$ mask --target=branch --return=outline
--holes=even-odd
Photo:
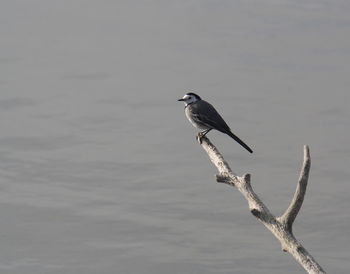
[[[308,273],[326,273],[316,261],[301,244],[297,241],[292,232],[292,225],[302,205],[306,190],[311,160],[310,161],[309,149],[306,145],[304,148],[304,161],[297,188],[292,201],[285,213],[281,217],[277,218],[271,214],[269,210],[264,204],[253,190],[250,183],[250,175],[248,174],[241,177],[234,174],[228,164],[220,153],[207,137],[202,137],[200,140],[201,147],[205,150],[214,166],[218,169],[219,173],[216,177],[218,182],[227,184],[236,187],[243,196],[247,200],[249,208],[252,214],[280,241],[283,251],[288,252],[295,258],[306,271]]]
[[[281,222],[285,224],[288,228],[288,229],[292,230],[292,226],[295,219],[303,203],[306,191],[308,180],[311,163],[310,155],[308,146],[304,146],[304,159],[300,175],[295,193],[291,202],[289,206],[285,212],[279,219]]]

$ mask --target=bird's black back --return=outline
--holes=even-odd
[[[253,152],[251,148],[247,145],[238,137],[234,135],[227,124],[221,116],[211,104],[203,100],[199,100],[187,106],[188,110],[187,110],[190,114],[192,119],[199,125],[204,125],[205,127],[215,129],[230,136],[231,137],[251,153]]]
[[[230,130],[229,126],[226,123],[220,115],[213,106],[209,103],[203,100],[200,100],[196,102],[187,106],[192,115],[192,118],[197,122],[201,124],[205,124],[208,128],[212,128],[227,134]]]

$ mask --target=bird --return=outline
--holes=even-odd
[[[213,129],[217,130],[228,135],[232,138],[247,150],[251,153],[253,153],[252,149],[233,133],[227,124],[221,116],[212,105],[204,100],[202,100],[200,96],[192,92],[187,92],[182,98],[177,100],[184,102],[185,106],[185,114],[187,118],[191,123],[195,127],[203,131],[199,132],[197,136],[200,142],[203,137],[209,132]]]

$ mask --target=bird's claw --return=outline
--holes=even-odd
[[[202,139],[204,136],[205,135],[201,132],[199,132],[196,136],[196,138],[200,145],[201,143],[202,145]]]

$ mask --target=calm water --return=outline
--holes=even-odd
[[[155,274],[198,273],[305,273],[291,256],[280,251],[279,243],[248,212],[246,202],[235,189],[214,182],[215,171],[194,138],[196,132],[185,119],[182,104],[175,101],[187,91],[195,91],[217,107],[237,135],[253,148],[255,152],[252,156],[226,136],[212,131],[209,136],[222,152],[237,174],[251,173],[253,187],[275,214],[281,214],[287,206],[294,191],[302,158],[302,146],[309,143],[313,162],[306,200],[294,228],[296,236],[329,273],[349,273],[350,263],[349,165],[350,5],[349,1],[231,1],[227,0],[183,1],[51,1],[35,0],[31,1],[3,0],[0,12],[0,88],[0,207],[0,272],[14,274],[85,273]]]

